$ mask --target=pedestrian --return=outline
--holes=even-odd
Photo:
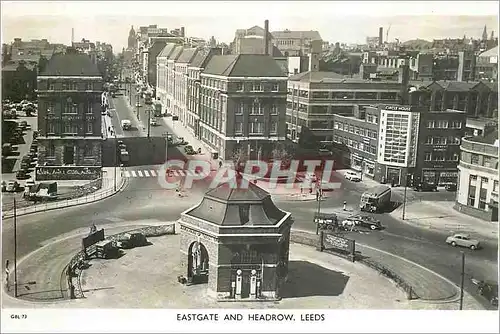
[[[316,190],[316,201],[320,200],[319,199],[319,190]]]
[[[346,204],[347,204],[345,200],[343,203],[343,211],[347,211],[347,209]]]
[[[93,222],[90,228],[90,234],[92,234],[96,232],[97,230],[96,226]]]
[[[9,290],[10,292],[10,288],[9,279],[10,275],[9,264],[9,260],[6,260],[5,267],[5,275],[6,273],[5,284],[8,292]]]
[[[108,126],[108,131],[111,132],[111,126]]]

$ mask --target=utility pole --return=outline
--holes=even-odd
[[[406,207],[407,195],[407,185],[408,179],[407,181],[408,175],[408,171],[406,171],[406,177],[404,189],[403,202],[402,216],[402,220],[405,220]]]
[[[115,143],[115,147],[114,172],[114,190],[116,193],[117,185],[117,172],[118,156],[120,148],[119,149],[117,138],[116,131],[114,131]]]
[[[17,274],[17,210],[16,201],[14,198],[14,220],[13,218],[14,226],[14,288],[15,296],[17,299],[18,295]]]
[[[148,126],[147,137],[150,138],[151,122],[151,109],[149,106],[148,111]]]
[[[140,115],[139,100],[139,96],[137,93],[136,98],[136,104],[137,116],[138,120],[140,120],[140,116],[139,113]]]
[[[464,288],[465,268],[465,254],[462,250],[461,254],[462,260],[461,277],[460,296],[460,303],[459,310],[463,310],[463,306]]]

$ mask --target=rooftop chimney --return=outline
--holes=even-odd
[[[382,46],[383,44],[383,27],[379,27],[379,46]]]
[[[269,34],[269,20],[265,20],[264,27],[265,33],[264,31],[265,36],[264,34],[265,51],[265,55],[269,55],[269,42],[268,38]]]

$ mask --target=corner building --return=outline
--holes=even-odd
[[[38,164],[36,171],[36,180],[66,180],[95,179],[101,177],[101,152],[102,148],[101,109],[101,97],[103,80],[99,71],[88,55],[79,53],[70,47],[65,54],[56,54],[49,61],[46,68],[38,77],[38,119],[39,141]]]

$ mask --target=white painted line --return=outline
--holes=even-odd
[[[149,173],[146,169],[144,172],[145,177],[150,177]]]
[[[130,177],[130,172],[129,171],[125,171],[124,173],[126,178],[127,176],[127,178]]]
[[[157,175],[156,171],[154,170],[150,170],[150,171],[152,177],[156,177]]]
[[[135,172],[136,171],[131,171],[133,177],[137,177],[137,176]]]
[[[143,177],[142,171],[138,170],[137,173],[139,177]]]

